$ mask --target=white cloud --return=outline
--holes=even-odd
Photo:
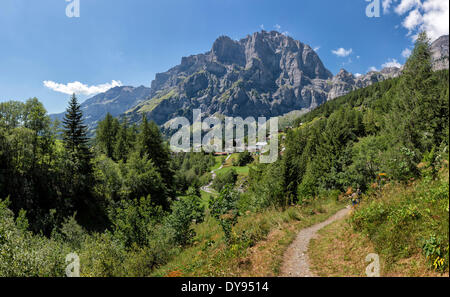
[[[404,58],[408,58],[411,54],[412,53],[410,49],[408,48],[407,48],[403,50],[401,54]]]
[[[374,71],[378,71],[378,70],[375,66],[371,66],[370,68],[369,66],[368,72]]]
[[[402,23],[403,27],[404,27],[410,31],[408,32],[411,32],[419,26],[423,22],[421,12],[417,9],[414,10],[412,10]]]
[[[317,46],[312,49],[316,52],[320,50],[321,46]]]
[[[431,39],[434,40],[438,38],[443,35],[449,34],[449,2],[446,0],[428,0],[423,3],[423,7],[424,13],[422,17],[423,22],[422,29],[426,31]]]
[[[260,27],[261,30],[264,30],[265,29],[264,24],[261,24]]]
[[[387,63],[382,64],[382,68],[387,68],[388,66],[388,68],[392,67],[401,68],[402,65],[395,59],[391,59],[386,62]]]
[[[281,26],[278,24],[277,24],[273,27],[278,31],[282,30],[281,29]]]
[[[449,2],[446,0],[383,0],[383,7],[386,13],[389,11],[390,7],[394,7],[394,11],[399,15],[405,17],[401,25],[408,30],[408,36],[410,36],[414,42],[417,37],[418,32],[423,31],[427,32],[429,38],[433,41],[443,35],[449,34]]]
[[[353,75],[357,78],[361,77],[363,75],[360,73],[356,73]]]
[[[401,0],[400,4],[395,8],[395,12],[400,15],[404,14],[405,13],[414,8],[422,6],[420,0]]]
[[[290,36],[290,32],[288,31],[284,31],[282,34],[286,36]]]
[[[65,84],[62,84],[51,81],[43,81],[44,86],[56,92],[72,95],[70,94],[79,94],[91,96],[97,94],[105,92],[110,89],[116,87],[123,86],[121,81],[112,80],[112,82],[98,85],[89,86],[77,81]]]
[[[340,57],[346,57],[350,55],[353,51],[352,49],[347,50],[343,48],[340,48],[336,50],[332,50],[332,53]]]

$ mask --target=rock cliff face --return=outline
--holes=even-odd
[[[433,69],[436,70],[448,69],[449,67],[449,35],[445,35],[443,36],[442,36],[432,43],[431,48],[432,57],[433,63]]]
[[[222,36],[215,41],[210,51],[206,53],[182,58],[181,64],[164,73],[157,74],[151,85],[150,99],[136,106],[126,114],[137,121],[143,113],[160,125],[177,116],[190,115],[193,109],[201,109],[205,116],[217,114],[242,117],[253,116],[279,116],[294,110],[314,108],[327,101],[343,95],[355,89],[365,87],[371,84],[399,74],[400,70],[396,68],[388,69],[378,72],[372,72],[357,78],[343,69],[334,77],[325,67],[317,54],[311,47],[275,31],[270,32],[262,31],[248,36],[238,41]]]
[[[330,71],[326,69],[318,56],[311,47],[275,31],[271,32],[261,31],[238,41],[233,40],[225,36],[218,38],[214,43],[211,50],[207,53],[183,58],[181,64],[164,73],[157,75],[151,86],[151,100],[144,102],[128,112],[135,117],[141,113],[146,113],[160,125],[176,116],[187,114],[193,109],[200,108],[205,115],[219,114],[246,117],[251,116],[274,116],[283,114],[293,110],[320,105],[328,99],[328,95],[324,88],[333,77]]]
[[[141,121],[143,113],[160,125],[178,116],[186,116],[191,119],[193,109],[201,109],[204,116],[219,114],[229,116],[252,117],[265,116],[280,116],[295,110],[305,110],[315,108],[325,102],[346,94],[353,90],[366,87],[380,81],[401,75],[401,68],[385,68],[379,72],[373,71],[357,77],[343,69],[335,77],[325,67],[316,52],[309,46],[275,31],[269,32],[264,31],[255,33],[237,41],[225,36],[219,37],[214,43],[210,51],[206,53],[182,58],[181,63],[164,73],[158,73],[150,88],[117,87],[94,97],[81,104],[90,129],[109,112],[114,116],[126,116],[133,122]],[[434,70],[448,69],[448,35],[437,39],[431,46]],[[62,114],[53,117],[62,118]]]

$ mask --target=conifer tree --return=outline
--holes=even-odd
[[[139,143],[139,149],[142,156],[147,155],[151,158],[158,170],[165,183],[167,188],[169,189],[169,193],[172,193],[173,185],[173,173],[170,168],[169,161],[170,157],[169,155],[169,151],[163,140],[162,136],[157,125],[152,120],[150,123],[144,115],[142,123],[140,134],[138,139]]]
[[[114,148],[114,155],[116,160],[122,160],[126,162],[129,153],[132,146],[132,140],[130,136],[130,133],[134,133],[128,128],[128,125],[126,121],[119,126],[119,129],[117,133],[117,137],[116,144]]]
[[[114,159],[114,150],[116,145],[116,141],[119,128],[119,121],[115,118],[108,112],[105,119],[100,122],[97,129],[96,134],[97,141],[101,149],[106,155],[109,158]]]
[[[89,140],[87,133],[87,128],[83,123],[83,113],[74,93],[69,103],[63,122],[63,138],[65,147],[68,154],[67,172],[68,176],[66,181],[68,190],[67,197],[70,201],[74,211],[78,214],[77,218],[85,227],[92,227],[103,223],[102,220],[104,220],[102,208],[102,202],[97,200],[92,194],[92,189],[95,184],[92,161],[93,157],[88,144]]]
[[[410,149],[423,152],[431,149],[435,141],[432,135],[436,135],[436,128],[441,125],[435,121],[439,120],[438,114],[441,106],[440,98],[440,94],[436,92],[436,81],[433,75],[431,60],[430,42],[425,32],[419,34],[412,54],[406,63],[400,81],[400,91],[397,98],[394,98],[393,107],[394,111],[391,115],[391,119],[387,122],[391,124],[391,130],[394,131],[394,137],[397,141]]]
[[[66,149],[75,157],[79,157],[79,159],[83,159],[90,156],[89,152],[87,132],[87,127],[83,124],[81,107],[78,103],[76,96],[73,94],[70,101],[63,121],[64,133],[63,137]]]

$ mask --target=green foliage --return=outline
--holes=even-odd
[[[215,159],[212,154],[198,153],[190,152],[192,153],[181,153],[177,154],[172,158],[171,165],[172,170],[175,171],[175,176],[174,178],[176,187],[179,193],[181,194],[187,191],[191,186],[198,187],[208,184],[211,178],[210,170],[215,164]]]
[[[0,200],[0,276],[7,277],[18,277],[43,276],[51,277],[63,275],[65,266],[64,262],[66,252],[69,250],[55,241],[51,240],[39,235],[34,235],[25,228],[27,224],[22,212],[14,222],[14,215],[12,211],[8,209],[9,201],[4,201]]]
[[[388,187],[381,196],[366,197],[368,202],[364,203],[352,216],[350,221],[355,230],[366,233],[375,245],[377,251],[385,257],[389,266],[401,258],[407,258],[421,250],[430,262],[430,266],[439,271],[448,270],[448,230],[449,226],[448,203],[448,169],[440,173],[440,177],[436,179],[430,178],[425,178],[411,187],[405,187],[400,185]]]
[[[139,246],[147,246],[154,228],[161,219],[164,213],[160,207],[153,204],[149,195],[145,198],[126,200],[122,200],[109,210],[110,219],[113,225],[114,236],[124,243],[125,246],[129,247],[135,244]]]
[[[204,216],[204,209],[201,205],[201,201],[200,197],[193,195],[189,195],[191,196],[184,197],[178,201],[175,201],[172,205],[171,209],[172,211],[170,215],[166,217],[165,224],[171,232],[174,239],[175,243],[182,246],[187,244],[194,238],[195,234],[192,228],[193,222],[198,223],[202,223]]]
[[[140,130],[140,132],[137,138],[138,144],[137,143],[139,155],[143,158],[146,156],[151,159],[154,165],[157,169],[163,180],[168,196],[173,198],[174,194],[174,188],[173,173],[170,167],[169,159],[170,160],[169,148],[166,143],[163,142],[162,136],[158,127],[154,121],[148,122],[146,117],[144,115]],[[167,200],[163,200],[161,205],[166,209],[168,208],[169,204]]]
[[[119,129],[119,121],[110,114],[108,113],[104,119],[98,123],[98,127],[96,131],[96,139],[101,150],[107,157],[111,159],[115,157],[115,150],[116,142],[118,137]]]
[[[232,240],[232,228],[237,222],[239,215],[238,207],[238,203],[240,196],[238,192],[232,189],[230,185],[224,187],[220,194],[217,198],[213,198],[210,202],[210,206],[211,214],[214,218],[218,220],[224,232],[227,244],[231,244]]]
[[[240,167],[246,166],[254,161],[252,154],[249,152],[247,151],[239,154],[237,159],[233,160],[233,166]]]
[[[145,155],[141,156],[137,153],[131,154],[127,163],[121,166],[122,185],[121,192],[121,197],[132,199],[136,197],[146,197],[149,193],[152,197],[152,202],[165,208],[168,204],[168,191],[163,179],[154,164],[154,162]]]
[[[230,170],[223,173],[217,174],[217,177],[214,179],[213,184],[213,188],[218,191],[220,191],[227,186],[234,186],[237,180],[238,175],[235,169]]]

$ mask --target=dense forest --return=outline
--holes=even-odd
[[[81,256],[83,276],[147,276],[193,242],[196,235],[192,226],[202,222],[206,215],[213,217],[221,227],[228,243],[237,239],[231,234],[239,216],[269,208],[284,209],[294,204],[306,206],[323,197],[338,196],[350,187],[367,192],[373,191],[373,184],[381,180],[405,183],[423,176],[420,164],[427,163],[432,177],[448,158],[449,132],[449,70],[432,72],[428,38],[422,33],[400,77],[372,85],[329,102],[297,119],[295,128],[287,130],[285,141],[279,141],[285,150],[276,163],[252,165],[244,190],[236,190],[237,174],[231,171],[215,180],[213,186],[220,194],[212,195],[206,207],[202,201],[200,188],[211,181],[211,169],[217,162],[213,155],[202,153],[172,154],[157,125],[144,117],[139,125],[131,124],[108,115],[99,124],[94,138],[88,138],[79,104],[75,95],[71,98],[63,123],[52,122],[41,103],[35,97],[24,103],[13,101],[0,104],[0,276],[63,276],[65,267],[65,255],[75,251]],[[448,232],[443,229],[444,223],[429,231],[438,233],[448,268]],[[236,161],[236,167],[253,162],[251,155],[244,153]],[[447,208],[442,210],[448,228],[448,199]]]

